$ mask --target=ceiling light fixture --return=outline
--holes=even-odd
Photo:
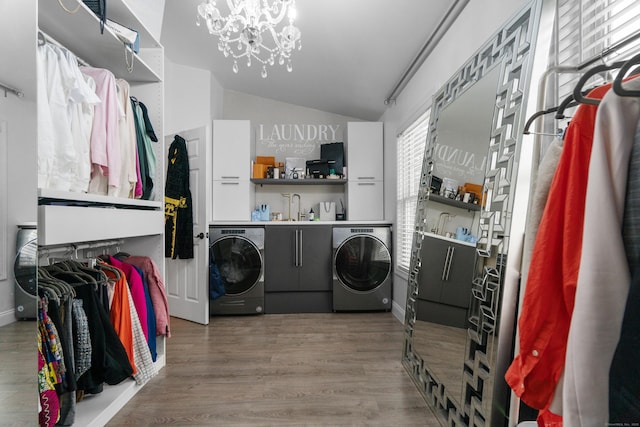
[[[287,61],[287,71],[292,72],[291,54],[295,48],[301,49],[300,32],[293,24],[296,15],[295,0],[225,0],[229,11],[228,16],[223,16],[217,7],[216,0],[205,0],[197,6],[197,13],[196,24],[200,25],[203,19],[210,33],[219,37],[218,48],[227,58],[230,54],[234,58],[233,69],[234,73],[238,72],[238,59],[245,57],[249,68],[253,58],[262,64],[261,77],[267,78],[267,65],[273,66],[277,58],[278,64],[283,65]],[[284,18],[288,15],[288,25],[283,26],[279,31],[275,28]]]

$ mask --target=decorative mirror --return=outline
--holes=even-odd
[[[540,12],[540,2],[534,2],[509,22],[470,59],[455,74],[434,96],[421,178],[411,256],[405,322],[406,327],[403,363],[425,399],[435,410],[444,426],[487,426],[504,424],[508,392],[504,380],[496,377],[499,339],[501,348],[511,349],[514,322],[500,322],[502,305],[516,306],[515,291],[504,295],[504,279],[522,131],[525,118],[525,102],[532,66],[533,48]]]

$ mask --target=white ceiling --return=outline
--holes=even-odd
[[[284,66],[268,67],[268,77],[264,80],[260,75],[261,67],[255,64],[248,69],[244,61],[239,61],[240,70],[237,75],[232,72],[232,60],[223,56],[218,50],[216,37],[209,35],[204,25],[197,27],[195,23],[198,0],[166,0],[161,40],[167,57],[174,63],[210,70],[224,88],[363,120],[378,120],[385,110],[384,101],[418,52],[425,43],[448,9],[450,1],[444,0],[296,0],[297,13],[296,24],[301,32],[302,50],[292,54],[293,72],[289,73]]]

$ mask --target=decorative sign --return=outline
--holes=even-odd
[[[303,157],[309,159],[313,159],[320,158],[320,145],[323,144],[343,141],[342,134],[342,125],[338,124],[259,124],[256,128],[256,155],[269,155],[281,159],[288,157]]]

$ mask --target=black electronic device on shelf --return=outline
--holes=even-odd
[[[306,161],[306,168],[310,177],[315,178],[325,178],[329,175],[331,170],[334,169],[335,174],[335,170],[333,166],[335,162],[331,160],[319,159],[317,160],[310,160]]]
[[[334,173],[339,176],[343,175],[343,167],[345,166],[344,157],[344,146],[343,142],[334,142],[336,143],[321,144],[321,159],[326,160],[332,162],[329,168],[334,169]]]

